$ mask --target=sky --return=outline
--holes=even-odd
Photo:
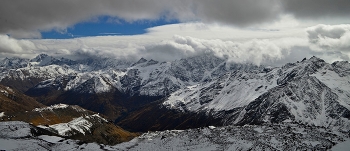
[[[0,59],[7,57],[17,57],[32,58],[41,53],[74,59],[80,59],[86,57],[112,57],[118,59],[125,59],[136,60],[142,57],[162,61],[169,61],[207,53],[211,53],[219,57],[228,58],[231,62],[273,65],[277,66],[289,62],[293,62],[314,56],[321,58],[328,62],[341,61],[350,61],[350,0],[317,0],[317,2],[310,0],[185,0],[105,0],[101,1],[91,0],[62,0],[58,1],[36,0],[26,1],[0,0]]]

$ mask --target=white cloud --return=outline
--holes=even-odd
[[[350,58],[350,26],[349,24],[333,25],[326,25],[321,24],[307,28],[308,38],[310,45],[310,49],[316,52],[321,53],[323,53],[321,55],[328,60],[349,60]]]
[[[314,49],[320,51],[334,51],[341,50],[350,51],[350,42],[349,44],[350,38],[350,25],[348,24],[336,25],[325,25],[321,24],[319,25],[318,25],[307,28],[307,30],[309,41]]]
[[[37,49],[34,43],[28,40],[19,40],[12,38],[7,35],[0,35],[0,53],[29,53],[34,50]]]
[[[263,26],[259,29],[244,29],[201,23],[187,23],[183,24],[175,24],[156,27],[148,29],[148,33],[142,35],[124,36],[108,36],[86,37],[71,39],[45,39],[17,40],[2,34],[0,41],[3,45],[1,57],[19,55],[25,51],[28,57],[33,57],[39,53],[45,53],[60,57],[67,57],[74,59],[87,57],[104,56],[136,60],[142,57],[162,61],[169,61],[195,55],[202,53],[212,53],[220,57],[226,57],[235,62],[249,62],[257,64],[276,64],[280,65],[284,63],[297,61],[305,57],[318,56],[326,59],[326,61],[343,60],[349,60],[349,55],[342,50],[330,51],[329,50],[315,51],[310,45],[318,46],[317,43],[310,43],[309,38],[313,36],[304,31],[315,31],[316,27],[306,30],[298,25],[289,24],[286,26],[282,23],[274,28],[279,30],[265,30]],[[329,42],[327,44],[333,47],[343,44],[341,39],[347,37],[345,33],[338,35],[337,44]],[[320,34],[328,38],[333,36],[325,36],[328,32]],[[3,43],[11,43],[11,45],[5,44]],[[320,44],[324,45],[324,41]],[[345,43],[342,48],[346,46]]]
[[[30,48],[33,57],[39,53],[46,53],[57,56],[68,56],[74,59],[83,57],[100,56],[106,56],[118,58],[138,59],[141,57],[163,61],[168,61],[182,58],[202,53],[213,53],[218,56],[223,57],[229,57],[231,61],[240,62],[252,62],[258,64],[283,58],[284,54],[288,54],[288,50],[301,41],[301,37],[305,36],[299,32],[289,32],[284,29],[281,31],[274,31],[242,29],[216,25],[210,25],[202,23],[188,23],[184,24],[174,24],[151,28],[147,34],[130,36],[109,36],[87,37],[72,39],[45,39],[23,40],[18,40],[5,36],[6,38],[11,40],[16,43],[27,41],[32,43],[32,48]],[[17,45],[17,51],[23,51],[28,49],[29,47],[24,48],[23,45]],[[290,36],[291,35],[295,38],[285,38]],[[16,50],[14,48],[5,50]]]
[[[280,47],[272,41],[267,39],[261,40],[256,39],[244,42],[225,41],[218,39],[211,40],[201,39],[190,37],[184,37],[176,35],[170,40],[164,41],[158,44],[153,45],[146,47],[144,51],[148,55],[145,57],[151,57],[157,56],[157,58],[169,59],[170,58],[174,59],[179,59],[185,57],[203,53],[212,53],[218,57],[227,58],[233,62],[244,63],[248,62],[256,64],[260,64],[267,61],[274,60],[278,60],[283,58],[282,51],[289,51]]]

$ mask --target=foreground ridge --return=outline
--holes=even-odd
[[[24,122],[13,121],[11,122],[0,122],[0,143],[10,143],[6,146],[0,147],[0,149],[15,150],[21,149],[40,150],[89,150],[287,150],[300,150],[304,149],[311,150],[316,150],[341,149],[350,140],[347,133],[343,133],[333,132],[323,128],[290,123],[289,124],[267,125],[235,126],[216,127],[212,126],[202,128],[183,130],[174,130],[150,132],[144,134],[130,141],[113,146],[93,143],[88,143],[45,134],[45,131],[41,129]]]

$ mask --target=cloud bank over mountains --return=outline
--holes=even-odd
[[[197,29],[204,25],[201,23],[193,23],[189,24],[182,24],[168,25],[151,28],[149,34],[129,36],[110,36],[86,37],[71,39],[24,39],[18,40],[5,35],[0,35],[0,52],[2,56],[8,56],[33,57],[39,53],[45,53],[59,57],[71,57],[71,59],[79,59],[87,57],[113,57],[119,59],[137,60],[141,57],[163,61],[170,61],[205,53],[211,53],[219,57],[226,58],[233,62],[241,63],[268,64],[283,64],[287,62],[296,61],[304,57],[320,56],[329,62],[337,60],[349,60],[349,29],[349,25],[318,25],[302,29],[293,29],[273,32],[267,31],[262,31],[240,30],[234,29],[230,30],[225,28],[221,29],[216,26],[208,26],[204,29]],[[232,36],[236,33],[243,34],[243,38]],[[254,33],[259,33],[260,37],[255,35]],[[165,31],[174,31],[169,33]],[[226,33],[226,35],[221,34]]]
[[[303,56],[308,57],[314,55],[322,57],[327,61],[342,60],[350,60],[350,15],[350,1],[338,0],[333,1],[321,0],[316,3],[308,1],[296,0],[247,0],[243,1],[221,0],[217,1],[207,0],[184,0],[174,1],[166,0],[162,1],[154,0],[122,0],[118,1],[110,0],[99,1],[91,0],[65,0],[57,1],[35,0],[28,2],[23,1],[3,0],[0,4],[0,58],[16,56],[25,57],[33,57],[38,53],[46,53],[57,56],[69,56],[79,60],[79,57],[112,56],[116,58],[137,59],[141,57],[163,61],[173,60],[202,53],[212,53],[220,57],[225,57],[234,62],[248,62],[258,64],[275,64],[273,62],[294,61]],[[98,21],[98,16],[108,16],[110,20],[116,22],[121,19],[130,22],[148,20],[178,20],[183,23],[150,28],[146,34],[129,36],[110,36],[86,37],[71,39],[20,39],[24,38],[41,38],[41,32],[51,30],[64,31],[80,22],[89,22]]]

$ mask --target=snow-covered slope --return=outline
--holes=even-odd
[[[31,132],[31,128],[35,127],[25,122],[19,121],[13,121],[11,122],[0,122],[0,137],[3,138],[18,138],[32,136],[34,135]]]
[[[345,107],[350,110],[350,98],[349,100],[350,92],[350,64],[346,61],[340,61],[342,62],[337,61],[332,64],[325,65],[322,69],[318,70],[315,74],[310,75],[315,77],[323,83],[332,90],[333,93],[337,94],[339,101],[339,103]]]
[[[295,121],[311,125],[322,126],[337,129],[350,130],[350,109],[349,111],[350,99],[350,71],[348,62],[336,62],[332,64],[328,64],[322,60],[314,57],[295,63],[291,63],[279,68],[269,68],[245,71],[238,71],[230,72],[210,82],[199,84],[178,90],[170,95],[162,104],[168,108],[175,109],[184,112],[206,112],[224,118],[225,124],[257,124],[265,122],[283,122],[284,120]],[[235,111],[230,115],[221,115],[226,111]]]
[[[0,71],[6,69],[11,69],[20,68],[28,66],[29,59],[28,61],[28,59],[24,59],[15,57],[11,58],[6,58],[1,61],[0,62]]]
[[[54,104],[56,105],[52,105],[47,107],[37,108],[33,109],[33,111],[37,112],[48,111],[46,110],[52,111],[58,109],[65,109],[69,107],[69,105],[65,104]]]
[[[218,111],[225,110],[230,110],[234,108],[246,106],[247,105],[259,96],[277,85],[276,81],[277,77],[273,75],[275,75],[278,69],[274,69],[267,73],[259,70],[247,72],[243,71],[237,71],[228,73],[224,75],[219,78],[207,83],[203,83],[181,89],[172,94],[163,104],[171,108],[177,108],[186,111],[214,110]]]
[[[78,133],[85,135],[85,133],[90,133],[92,132],[91,129],[94,124],[96,124],[96,122],[108,122],[108,121],[97,114],[93,114],[95,115],[83,116],[79,117],[72,120],[66,123],[62,123],[45,126],[39,125],[38,127],[45,129],[46,129],[55,133],[56,133],[61,136],[70,136],[75,135]]]
[[[105,146],[103,145],[99,145],[95,143],[84,143],[78,140],[73,140],[51,135],[43,130],[39,128],[24,122],[18,121],[12,121],[10,122],[0,122],[0,150],[81,150],[85,149],[86,150],[99,150]]]

